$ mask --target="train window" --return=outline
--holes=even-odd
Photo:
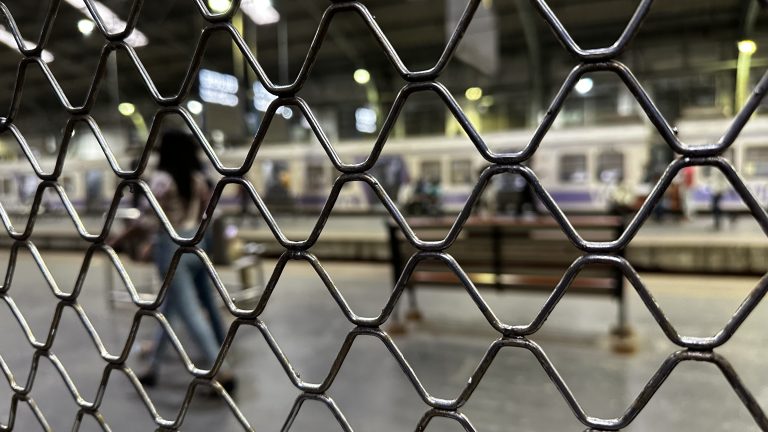
[[[451,161],[451,183],[455,185],[464,185],[471,184],[473,180],[472,177],[471,161],[467,159],[460,159]]]
[[[306,186],[307,192],[315,192],[322,191],[325,185],[324,179],[326,178],[324,174],[324,166],[320,164],[308,164],[306,172]]]
[[[607,183],[618,183],[622,181],[624,177],[624,155],[617,151],[608,151],[599,154],[597,160],[597,168],[596,177],[600,182]]]
[[[746,177],[768,177],[768,147],[750,147],[746,149],[744,159],[744,167],[743,171]]]
[[[585,154],[567,154],[560,157],[559,172],[559,178],[562,183],[583,183],[587,181],[587,159]]]
[[[441,183],[442,181],[441,165],[440,161],[422,161],[420,173],[421,173],[421,178],[432,182]]]

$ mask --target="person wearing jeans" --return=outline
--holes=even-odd
[[[165,133],[162,138],[157,169],[150,177],[150,188],[170,223],[181,237],[193,236],[201,220],[210,195],[210,190],[201,171],[201,165],[196,152],[198,146],[191,136],[180,131],[171,130]],[[183,253],[180,258],[168,287],[166,295],[160,310],[169,322],[180,320],[203,356],[208,367],[213,365],[224,337],[223,323],[213,297],[205,265],[195,254]],[[178,246],[164,229],[157,227],[152,254],[154,263],[162,277],[166,277]],[[156,385],[161,361],[169,341],[162,327],[157,333],[149,358],[149,369],[139,376],[139,381],[148,386]],[[227,391],[235,390],[235,377],[224,367],[217,378]],[[205,237],[197,246],[204,250],[210,241]]]
[[[207,366],[213,365],[224,337],[223,325],[212,295],[212,288],[209,282],[206,267],[198,257],[190,253],[186,253],[181,256],[167,291],[165,300],[161,308],[161,312],[169,322],[181,320],[196,344],[201,350]],[[168,273],[177,246],[166,232],[158,235],[153,247],[153,261],[163,279]],[[161,360],[168,346],[169,339],[165,336],[165,332],[161,327],[156,334],[150,360],[149,375],[141,382],[151,381],[150,386],[155,383]],[[195,232],[180,232],[180,236],[191,237]],[[201,242],[198,246],[205,250],[205,242]]]

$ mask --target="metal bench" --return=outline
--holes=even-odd
[[[554,220],[548,217],[523,218],[503,217],[470,217],[453,245],[444,251],[455,259],[476,287],[503,290],[521,290],[551,293],[572,263],[585,253],[575,247]],[[607,265],[589,265],[582,269],[567,289],[567,294],[580,294],[612,297],[618,304],[618,316],[614,334],[625,337],[631,334],[627,321],[623,274],[618,268]],[[456,275],[442,261],[432,259],[419,262],[407,282],[408,306],[406,319],[419,320],[423,317],[416,298],[416,288],[420,286],[463,288]],[[614,216],[578,216],[568,218],[580,234],[590,240],[601,241],[617,239],[623,229],[622,219]],[[397,225],[389,222],[388,227],[393,280],[399,279],[408,261],[417,252],[406,239]],[[438,240],[443,238],[455,220],[447,218],[417,218],[408,221],[421,240]],[[397,332],[406,331],[398,313],[394,313],[390,331]]]

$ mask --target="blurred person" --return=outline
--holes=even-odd
[[[667,195],[669,190],[668,188],[662,195],[657,203],[652,210],[652,214],[653,218],[656,222],[661,222],[663,219],[667,208],[669,204],[669,200]],[[662,177],[663,173],[663,169],[658,167],[655,169],[653,169],[649,172],[648,179],[651,184],[655,186],[659,183]]]
[[[407,203],[406,208],[407,213],[413,215],[427,215],[429,206],[428,185],[428,182],[421,176],[414,184]]]
[[[267,187],[264,199],[267,204],[286,212],[292,211],[294,207],[294,200],[291,194],[291,176],[287,168],[274,162],[268,176]]]
[[[496,176],[497,187],[495,189],[495,200],[494,198],[495,206],[492,210],[501,215],[510,213],[511,209],[518,200],[520,192],[520,187],[522,187],[522,180],[518,174],[505,174],[503,175]]]
[[[695,172],[695,166],[689,166],[682,169],[681,172],[682,177],[678,183],[683,219],[690,221],[694,217],[693,200],[693,196]]]
[[[194,234],[210,197],[210,189],[202,171],[202,165],[198,158],[195,143],[191,136],[181,131],[171,130],[162,135],[157,168],[150,178],[150,188],[171,223],[181,236],[189,237]],[[181,320],[208,364],[213,364],[225,336],[223,322],[214,300],[205,265],[193,254],[182,254],[169,285],[167,295],[160,309],[168,321]],[[152,259],[162,277],[166,277],[177,246],[168,233],[157,227],[152,248]],[[154,344],[150,348],[148,369],[139,375],[139,381],[148,386],[154,386],[158,380],[160,363],[169,341],[162,327],[156,332]],[[230,371],[221,371],[217,378],[227,391],[235,390],[236,380]],[[197,246],[204,250],[209,246],[210,242],[206,235]]]
[[[254,207],[253,201],[249,192],[245,187],[239,187],[237,194],[238,205],[240,212],[239,214],[242,225],[249,224],[252,226],[259,226],[259,218],[253,216],[260,216],[258,209]]]
[[[714,228],[719,231],[722,227],[722,216],[723,214],[721,206],[721,201],[724,194],[727,189],[728,185],[727,181],[720,172],[714,172],[710,177],[711,208],[713,219]]]
[[[421,177],[416,182],[410,195],[409,201],[406,206],[406,211],[408,214],[422,216],[437,216],[441,214],[442,210],[442,193],[439,181]]]
[[[428,205],[428,214],[432,216],[439,216],[442,212],[442,192],[441,185],[439,179],[433,179],[427,182],[426,192]]]
[[[515,205],[515,216],[519,217],[523,215],[527,207],[532,214],[538,215],[539,212],[536,203],[535,196],[532,185],[528,181],[523,180],[523,184],[517,201]]]
[[[519,192],[517,200],[515,203],[515,216],[520,217],[527,211],[531,213],[535,216],[539,216],[539,210],[537,206],[536,197],[532,185],[520,174],[515,176],[515,184]],[[522,166],[532,168],[534,164],[533,157],[522,163]]]

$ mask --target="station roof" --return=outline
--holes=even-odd
[[[718,39],[735,42],[743,37],[750,37],[766,25],[768,12],[750,6],[751,0],[656,0],[641,30],[638,43],[662,45],[671,40],[692,41],[717,34]],[[167,95],[175,92],[187,69],[200,32],[205,23],[192,0],[144,1],[137,28],[147,36],[149,45],[137,48],[137,53],[160,91]],[[245,18],[243,34],[261,64],[274,81],[284,83],[292,81],[303,60],[324,11],[331,3],[326,0],[271,0],[280,15],[280,24],[257,26]],[[430,66],[438,57],[446,41],[446,11],[449,0],[363,0],[405,62],[413,69]],[[62,1],[46,49],[56,57],[49,67],[73,103],[81,101],[90,85],[100,52],[106,42],[97,32],[86,37],[77,30],[77,23],[85,16],[67,1]],[[389,71],[394,81],[398,78],[360,19],[353,14],[341,14],[334,19],[312,73],[313,80],[352,73],[358,67]],[[575,40],[585,47],[608,46],[620,34],[640,0],[548,0],[549,6],[556,12]],[[484,6],[491,7],[496,18],[500,57],[526,53],[530,48],[522,23],[532,18],[534,28],[541,40],[539,48],[546,56],[568,57],[538,14],[527,15],[523,9],[531,7],[532,2],[521,0],[484,0]],[[10,0],[5,2],[27,40],[35,41],[48,6],[47,0],[36,0],[37,7],[30,7],[31,0]],[[218,70],[239,72],[237,60],[233,60],[232,46],[225,35],[212,38],[202,65]],[[7,105],[19,55],[0,45],[0,102]],[[119,81],[119,93],[133,94],[146,92],[124,55],[119,55],[117,72],[111,79]],[[38,72],[28,74],[24,90],[25,103],[43,105],[52,99],[52,92]],[[127,17],[132,0],[101,0],[119,16]]]

